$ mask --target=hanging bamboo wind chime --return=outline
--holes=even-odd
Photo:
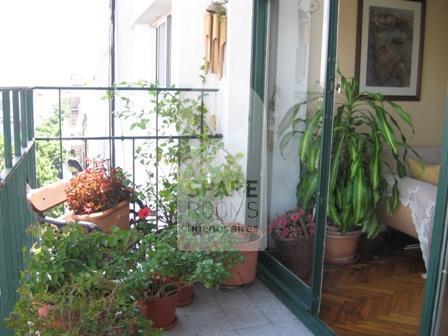
[[[224,53],[227,40],[227,19],[225,6],[221,3],[213,2],[207,9],[205,16],[205,70],[206,74],[211,73],[217,74],[220,80],[222,78],[223,74]]]

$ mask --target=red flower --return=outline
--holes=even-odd
[[[142,219],[144,218],[148,218],[146,217],[151,216],[152,212],[148,207],[145,207],[141,209],[138,212],[138,217]]]

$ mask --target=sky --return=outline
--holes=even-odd
[[[107,84],[108,55],[109,25],[109,0],[0,0],[0,86],[27,85],[71,85],[92,84],[103,85]]]

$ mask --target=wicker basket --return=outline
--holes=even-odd
[[[312,256],[314,236],[311,236],[307,239],[303,237],[290,240],[281,239],[275,236],[276,249],[279,253],[280,261],[290,270],[300,278],[304,280],[308,279],[311,273],[312,263]]]

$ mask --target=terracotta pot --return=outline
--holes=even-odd
[[[143,300],[138,301],[138,306],[143,316],[148,319],[152,320],[154,327],[158,329],[168,330],[174,327],[177,321],[177,318],[175,313],[178,300],[179,292],[177,291],[166,297],[160,298],[150,298]]]
[[[69,220],[80,221],[85,221],[90,222],[98,226],[103,232],[108,233],[112,232],[112,227],[116,226],[122,230],[129,230],[129,212],[129,201],[121,201],[115,208],[104,210],[105,211],[89,214],[81,215],[69,214],[64,217]]]
[[[276,249],[279,253],[280,261],[290,270],[300,278],[306,280],[308,279],[311,273],[312,265],[312,259],[314,236],[309,236],[309,238],[300,237],[292,239],[284,239],[274,236]]]
[[[343,235],[340,230],[336,227],[332,225],[328,225],[326,234],[325,255],[325,262],[329,264],[333,264],[337,265],[354,263],[356,260],[356,250],[358,245],[359,239],[362,233],[362,230],[350,231]]]
[[[240,244],[249,242],[251,235],[251,233],[246,226],[246,225],[239,223],[229,223],[225,225],[227,225]]]
[[[72,314],[66,313],[66,315],[64,311],[64,316],[58,316],[59,313],[56,306],[51,304],[42,304],[37,311],[39,318],[44,319],[44,324],[46,328],[51,329],[70,330],[72,326],[76,325],[79,321],[79,314],[74,313]]]
[[[244,259],[242,263],[237,264],[230,269],[231,277],[222,283],[225,286],[229,286],[231,287],[244,285],[249,284],[255,281],[256,275],[257,264],[258,256],[261,240],[263,235],[260,231],[252,232],[252,233],[256,238],[246,243],[235,244],[235,248],[240,251]]]
[[[193,286],[191,285],[182,284],[179,290],[178,298],[177,307],[183,307],[188,305],[192,303],[194,298]]]

